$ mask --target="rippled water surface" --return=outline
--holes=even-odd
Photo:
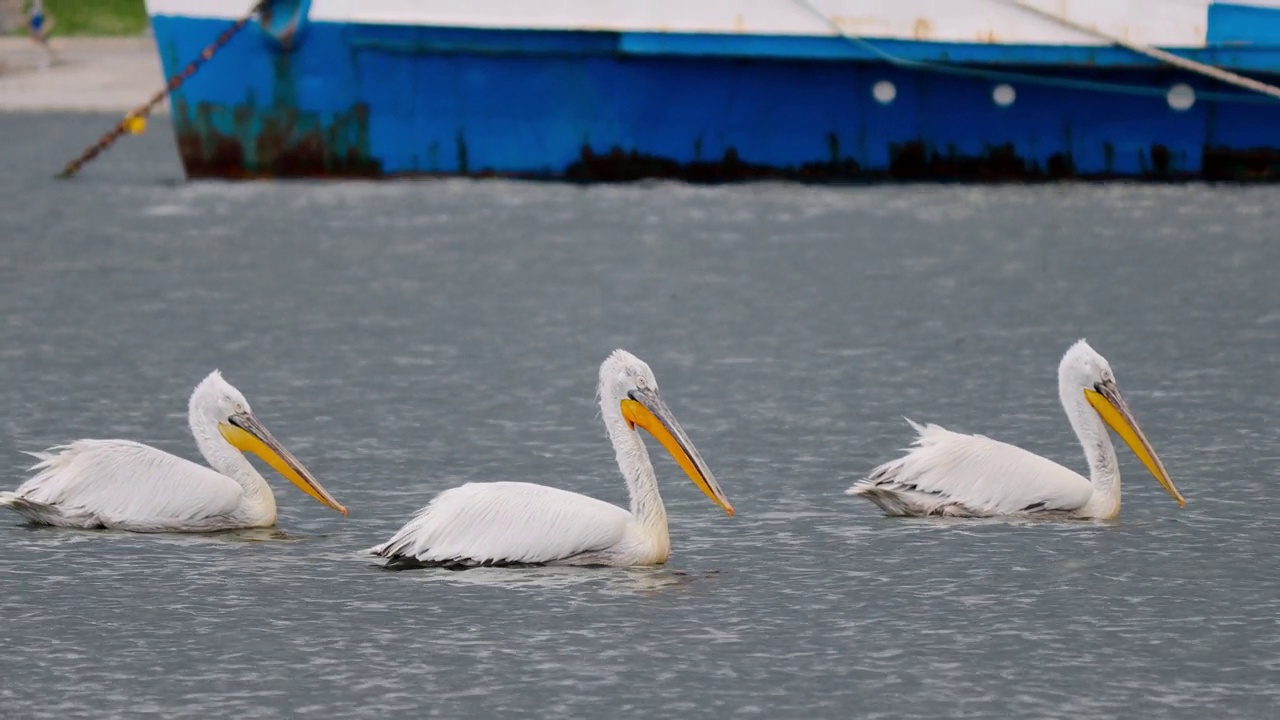
[[[125,142],[69,183],[49,176],[108,122],[105,118],[0,116],[0,309],[0,488],[20,484],[30,451],[78,437],[129,437],[195,459],[185,421],[186,393],[214,367],[247,394],[259,416],[352,512],[345,520],[269,474],[281,509],[277,531],[162,537],[28,527],[0,516],[0,713],[5,717],[398,717],[1264,718],[1280,715],[1280,571],[1274,507],[1280,481],[1276,350],[1280,349],[1280,190],[1269,188],[1128,185],[1011,187],[573,186],[503,182],[185,184],[165,129]],[[627,502],[593,399],[598,363],[619,345],[649,361],[669,402],[739,511],[730,519],[697,491],[664,454],[658,461],[675,552],[668,566],[649,570],[556,569],[384,572],[358,553],[391,533],[440,490],[471,480],[529,480]],[[1063,350],[1081,336],[1109,358],[1135,410],[1189,503],[1181,510],[1123,449],[1126,484],[1122,517],[1106,524],[888,520],[842,490],[912,439],[903,416],[1016,442],[1083,471],[1085,462],[1057,402],[1055,370]]]

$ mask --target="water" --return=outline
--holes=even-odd
[[[22,481],[29,451],[77,437],[127,437],[194,458],[184,416],[188,390],[215,366],[247,394],[260,417],[352,512],[345,520],[269,473],[281,507],[278,531],[205,536],[152,536],[30,528],[0,517],[0,700],[6,717],[400,717],[1264,718],[1280,716],[1280,545],[1272,521],[1280,442],[1276,421],[1280,189],[1199,186],[886,187],[810,188],[768,184],[714,189],[667,184],[591,188],[500,182],[184,184],[165,128],[123,143],[71,183],[48,177],[109,121],[103,118],[1,115],[0,243],[0,463],[6,488]],[[672,525],[672,562],[655,570],[564,569],[384,572],[357,552],[384,539],[439,490],[472,480],[534,480],[626,503],[593,398],[597,364],[618,345],[642,356],[739,512],[729,519],[655,452]],[[911,440],[903,416],[1008,440],[1083,470],[1084,461],[1057,403],[1055,375],[1059,355],[1080,336],[1104,354],[1189,504],[1181,511],[1124,449],[1125,500],[1121,518],[1107,524],[888,520],[842,490]]]

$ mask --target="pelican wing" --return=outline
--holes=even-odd
[[[41,461],[31,468],[38,473],[13,492],[14,499],[68,521],[51,524],[69,524],[82,527],[105,527],[138,530],[162,530],[231,514],[240,506],[243,490],[235,481],[208,468],[149,446],[125,440],[79,440],[68,445],[52,448],[44,453],[31,453]]]
[[[498,482],[494,483],[470,483],[442,492],[387,542],[371,549],[374,554],[393,559],[410,558],[423,565],[453,565],[543,564],[609,548],[622,541],[632,517],[628,511],[597,499],[552,487],[522,482]]]
[[[929,515],[933,514],[991,516],[1074,510],[1088,503],[1094,489],[1086,478],[1048,459],[1014,446],[982,436],[957,433],[932,424],[925,426],[911,423],[918,433],[914,448],[903,457],[877,467],[868,477],[850,487],[846,494],[864,496],[892,515]]]

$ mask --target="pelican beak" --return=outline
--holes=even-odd
[[[1106,380],[1095,384],[1094,389],[1085,388],[1084,393],[1087,400],[1108,426],[1122,438],[1152,475],[1161,485],[1181,506],[1185,506],[1186,500],[1174,485],[1162,463],[1142,431],[1114,381]]]
[[[320,503],[347,516],[348,510],[340,504],[320,485],[309,471],[288,451],[279,443],[252,413],[231,415],[226,423],[219,423],[219,430],[228,443],[242,452],[251,452],[267,463],[277,472]]]
[[[622,415],[632,429],[638,426],[646,430],[668,451],[697,487],[732,517],[735,511],[718,484],[714,476],[664,402],[654,391],[638,389],[628,393],[628,397],[620,401]]]

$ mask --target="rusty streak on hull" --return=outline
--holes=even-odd
[[[682,161],[615,146],[602,153],[584,144],[577,159],[560,171],[520,173],[468,167],[452,172],[384,172],[382,162],[369,152],[369,108],[362,104],[326,117],[289,108],[264,109],[245,104],[228,108],[200,102],[193,110],[184,100],[176,101],[174,116],[179,148],[189,178],[255,179],[260,178],[379,178],[419,176],[512,177],[590,183],[613,183],[666,178],[698,184],[711,184],[768,180],[783,180],[810,183],[842,183],[888,181],[1031,182],[1120,177],[1109,173],[1081,175],[1069,154],[1056,152],[1043,163],[1018,156],[1012,143],[993,145],[976,154],[961,154],[953,148],[938,149],[917,141],[890,145],[887,169],[863,168],[854,158],[841,154],[834,135],[828,137],[829,156],[825,161],[782,167],[746,161],[730,146],[718,160]],[[1154,143],[1142,154],[1142,179],[1160,181],[1204,180],[1238,182],[1269,182],[1280,180],[1280,149],[1263,147],[1240,150],[1210,146],[1204,150],[1200,172],[1182,170],[1186,158],[1174,157],[1167,147]]]
[[[1240,149],[1213,146],[1209,146],[1204,149],[1202,164],[1202,175],[1205,180],[1244,182],[1272,182],[1280,180],[1280,148],[1261,147]]]
[[[383,176],[380,162],[368,153],[368,107],[362,104],[328,118],[287,108],[265,113],[248,105],[225,108],[208,103],[199,103],[193,111],[183,99],[175,105],[174,122],[180,154],[189,177],[236,179],[268,178],[374,178]]]
[[[835,158],[823,163],[807,163],[795,168],[780,167],[744,162],[734,148],[727,149],[719,161],[694,161],[682,163],[672,159],[614,147],[604,154],[597,154],[588,146],[582,146],[579,159],[568,166],[563,175],[564,179],[582,182],[622,182],[646,179],[676,179],[692,183],[707,184],[775,179],[782,179],[806,182],[827,182],[854,181],[863,176],[858,165],[852,158]]]

